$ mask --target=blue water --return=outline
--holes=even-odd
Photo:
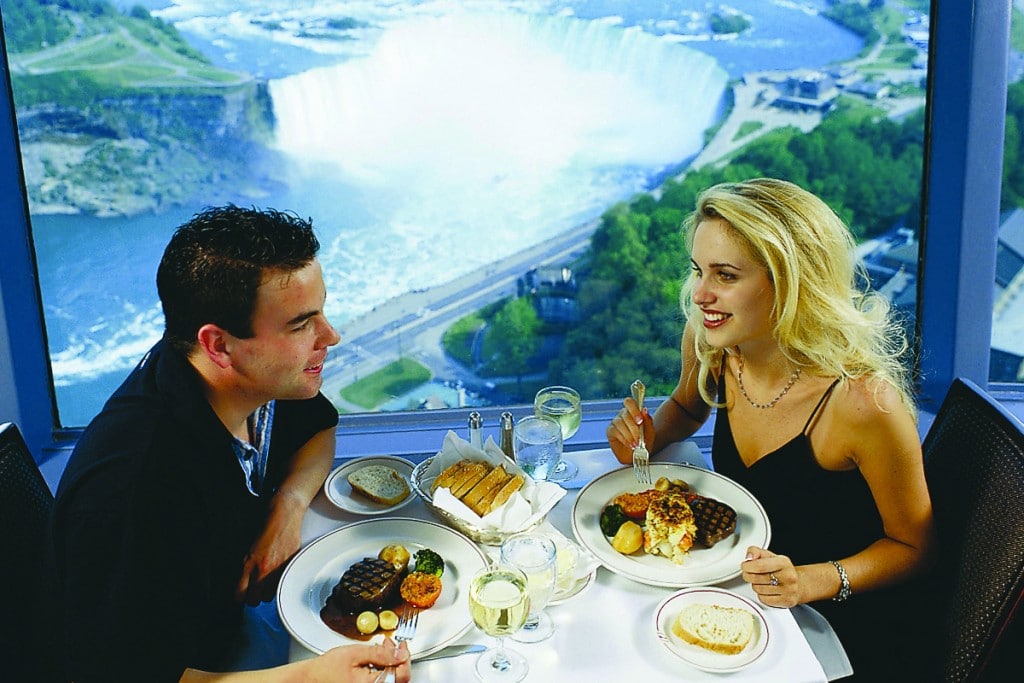
[[[789,3],[760,0],[732,0],[728,5],[753,16],[754,30],[734,41],[709,41],[704,1],[628,2],[624,0],[431,2],[289,0],[154,2],[158,16],[172,22],[217,64],[268,79],[279,124],[278,145],[288,159],[288,189],[270,196],[237,195],[235,202],[295,210],[313,218],[324,245],[322,255],[329,292],[327,313],[338,326],[400,293],[444,282],[600,214],[610,203],[649,188],[653,179],[699,151],[703,130],[714,121],[727,80],[750,70],[821,66],[854,56],[862,45],[856,37],[813,13],[826,2]],[[162,330],[162,320],[154,285],[156,265],[172,228],[200,208],[199,204],[172,212],[116,220],[68,216],[33,216],[53,370],[63,424],[84,424]],[[296,38],[300,22],[312,17],[355,18],[361,23],[342,40]]]

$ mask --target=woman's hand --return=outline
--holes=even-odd
[[[606,432],[610,447],[618,461],[624,464],[632,464],[632,452],[639,442],[640,429],[644,429],[644,439],[647,444],[653,444],[655,436],[653,421],[646,408],[640,409],[635,401],[630,397],[623,400],[623,407],[608,426]]]
[[[742,578],[751,585],[758,598],[763,604],[774,607],[789,608],[801,603],[800,574],[788,556],[774,554],[767,550],[752,545],[747,551],[746,559],[741,563]]]

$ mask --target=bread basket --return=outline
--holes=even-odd
[[[434,478],[426,474],[434,457],[426,459],[414,467],[411,477],[411,485],[413,489],[429,510],[442,522],[463,534],[475,542],[486,545],[500,545],[508,536],[529,531],[539,526],[543,522],[543,518],[536,519],[521,528],[514,530],[484,529],[443,509],[434,505],[432,499],[431,488]]]

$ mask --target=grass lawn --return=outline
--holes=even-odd
[[[763,121],[744,121],[740,126],[733,138],[733,140],[737,140],[758,130],[764,126]]]
[[[371,411],[394,397],[402,394],[430,380],[432,376],[429,369],[414,359],[402,358],[342,389],[340,393],[343,399]]]

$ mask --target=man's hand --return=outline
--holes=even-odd
[[[266,526],[246,556],[240,581],[236,591],[237,599],[251,605],[272,600],[275,594],[278,581],[285,565],[300,548],[302,520],[308,506],[307,502],[300,496],[281,490],[274,496]]]
[[[250,549],[245,559],[236,593],[238,599],[252,605],[272,600],[283,568],[300,548],[302,521],[311,501],[323,485],[332,465],[335,448],[335,428],[331,427],[316,434],[298,450],[292,460],[290,470],[270,503],[269,515],[263,530]]]

